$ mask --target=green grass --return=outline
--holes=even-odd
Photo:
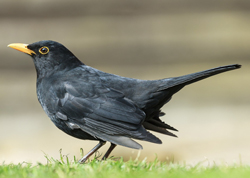
[[[140,161],[132,160],[125,162],[121,159],[109,159],[106,161],[99,161],[95,159],[85,164],[78,164],[76,160],[70,161],[67,156],[61,156],[61,160],[55,160],[46,156],[48,163],[46,164],[39,164],[33,165],[29,163],[11,164],[4,164],[0,165],[0,178],[5,178],[9,177],[14,178],[24,177],[51,178],[76,178],[80,177],[89,178],[147,178],[185,178],[189,177],[196,178],[250,178],[250,166],[235,165],[233,166],[215,166],[217,165],[206,167],[200,165],[202,164],[198,164],[195,166],[191,166],[183,164],[171,163],[166,163],[156,160],[152,162]]]

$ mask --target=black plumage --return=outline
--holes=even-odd
[[[88,66],[84,64],[79,60],[65,47],[61,44],[53,41],[41,41],[28,45],[22,44],[11,44],[8,46],[31,55],[34,62],[37,74],[37,93],[38,99],[41,105],[54,124],[60,129],[71,136],[81,139],[98,140],[101,142],[79,162],[85,162],[89,156],[102,146],[106,141],[111,142],[111,146],[107,153],[103,156],[105,160],[116,145],[120,145],[136,149],[142,149],[142,146],[132,139],[142,140],[158,144],[162,143],[160,139],[153,135],[147,130],[150,130],[171,136],[176,136],[168,130],[177,131],[177,130],[159,119],[164,113],[160,110],[163,105],[170,101],[171,96],[187,85],[214,75],[242,67],[238,64],[219,67],[179,77],[160,79],[162,80],[141,80],[123,77],[103,72]]]

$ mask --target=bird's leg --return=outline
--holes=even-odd
[[[101,141],[91,150],[82,158],[78,161],[78,163],[82,163],[81,164],[86,162],[88,158],[100,148],[104,145],[105,145],[106,142],[102,141]]]
[[[110,154],[117,145],[116,145],[112,143],[111,144],[109,148],[103,157],[102,160],[106,160]]]

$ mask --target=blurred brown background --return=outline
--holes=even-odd
[[[250,63],[250,1],[244,0],[223,0],[215,1],[181,0],[172,1],[168,0],[141,1],[127,0],[110,0],[100,1],[94,0],[70,1],[62,0],[58,1],[34,0],[0,0],[0,141],[0,162],[17,163],[25,161],[34,163],[39,162],[45,163],[44,153],[55,158],[59,158],[59,149],[72,160],[74,155],[80,159],[80,147],[87,153],[97,142],[79,140],[69,136],[57,129],[45,114],[37,101],[35,88],[36,76],[31,57],[6,47],[8,44],[16,42],[29,43],[49,39],[63,43],[68,48],[86,64],[104,71],[128,77],[144,79],[156,79],[183,75],[223,65],[238,63],[243,65],[242,69],[226,73],[210,78],[187,87],[174,96],[173,100],[163,108],[165,121],[178,129],[179,139],[157,134],[164,142],[161,146],[140,141],[144,148],[140,154],[140,159],[152,160],[157,156],[161,161],[174,160],[178,162],[192,164],[206,160],[204,164],[223,163],[231,164],[236,163],[250,164],[250,123],[249,116],[250,96],[249,92],[250,84],[250,75],[249,71]],[[119,146],[114,151],[112,155],[117,156],[122,156],[126,159],[137,157],[139,151]],[[104,153],[110,144],[101,148],[100,153]]]

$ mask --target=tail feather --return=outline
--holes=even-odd
[[[235,65],[229,65],[215,68],[195,73],[182,76],[178,77],[162,79],[157,81],[161,83],[158,85],[158,89],[152,92],[144,107],[145,111],[148,111],[147,114],[149,117],[144,121],[143,125],[146,129],[161,133],[167,135],[176,137],[177,136],[170,132],[166,129],[177,131],[176,129],[161,121],[159,118],[162,114],[159,109],[170,100],[172,96],[173,95],[187,85],[201,80],[209,77],[215,75],[228,71],[240,68],[242,66],[238,64],[233,64]]]
[[[240,68],[241,68],[241,65],[237,64],[233,64],[235,65],[231,65],[223,66],[211,69],[199,72],[186,75],[178,77],[162,79],[164,80],[168,80],[164,82],[166,84],[160,87],[159,87],[158,91],[165,90],[172,87],[180,85],[187,85],[201,80],[212,76],[215,75],[228,71],[233,70]]]
[[[175,131],[179,131],[178,130],[171,126],[165,123],[159,119],[158,120],[154,119],[149,119],[151,120],[147,120],[147,122],[152,124],[158,127],[160,127],[171,130]]]
[[[159,127],[148,122],[144,122],[143,125],[146,129],[154,131],[160,133],[171,136],[176,137],[178,137],[176,135],[172,133],[167,130],[165,129],[167,128]]]

